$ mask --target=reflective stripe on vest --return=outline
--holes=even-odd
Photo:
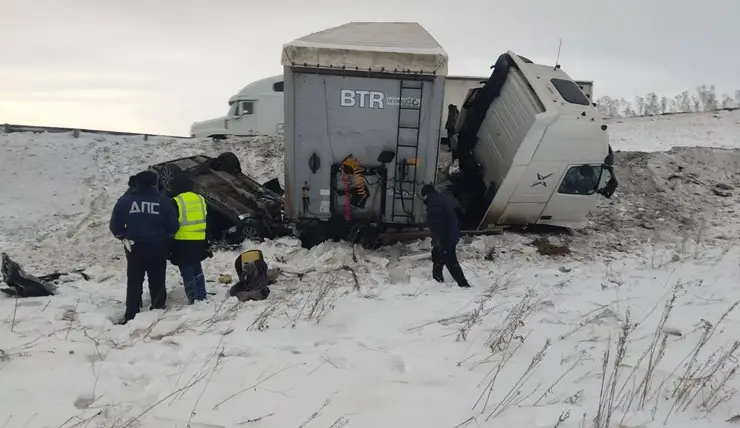
[[[178,207],[178,220],[180,227],[174,237],[175,240],[206,240],[206,221],[207,209],[205,199],[201,196],[192,192],[186,192],[176,196],[175,201]]]

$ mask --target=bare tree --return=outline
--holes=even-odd
[[[657,115],[669,113],[684,113],[716,110],[720,108],[740,108],[740,90],[736,90],[733,97],[727,94],[722,94],[718,97],[715,86],[703,84],[696,87],[694,91],[684,91],[670,98],[651,92],[643,96],[637,96],[633,104],[622,98],[618,99],[607,96],[601,96],[596,101],[596,106],[600,115],[605,118],[628,117],[651,115]]]
[[[642,112],[646,115],[655,115],[659,114],[659,98],[657,94],[653,92],[650,93],[645,96],[645,103],[644,112]]]
[[[637,96],[635,102],[635,109],[637,113],[637,115],[642,116],[646,115],[646,102],[644,97],[640,96]]]
[[[695,103],[695,111],[711,111],[717,109],[717,102],[716,91],[714,85],[708,86],[703,84],[696,88],[697,96]]]
[[[607,96],[601,96],[596,101],[597,105],[597,109],[602,116],[607,118],[620,117],[622,113],[621,114],[620,102],[617,100]]]
[[[662,96],[660,100],[660,109],[659,113],[662,114],[667,113],[668,111],[668,103],[669,103],[668,99],[664,96]]]
[[[623,98],[622,97],[619,101],[619,108],[620,112],[623,117],[633,117],[637,116],[637,112],[636,112],[632,103],[628,101]]]
[[[676,112],[679,113],[692,112],[692,107],[691,98],[688,91],[684,91],[677,95],[675,99],[677,104],[677,108]]]
[[[723,94],[722,97],[721,108],[730,108],[735,107],[735,100],[727,94]]]

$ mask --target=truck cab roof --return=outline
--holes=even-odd
[[[283,93],[283,75],[281,74],[261,79],[253,82],[247,85],[229,99],[229,104],[241,99],[256,98],[262,95],[277,93]]]

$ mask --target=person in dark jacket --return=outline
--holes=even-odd
[[[460,238],[460,229],[453,202],[448,196],[440,193],[431,185],[424,185],[421,191],[422,198],[426,206],[427,214],[427,224],[431,232],[433,246],[432,250],[433,278],[439,282],[443,282],[443,268],[445,265],[459,287],[466,288],[470,286],[457,259],[456,248]]]
[[[158,175],[152,171],[145,171],[136,175],[138,188],[136,192],[123,195],[116,203],[110,221],[110,231],[118,239],[122,240],[126,248],[127,270],[127,285],[126,308],[124,323],[134,318],[140,310],[145,276],[148,280],[151,302],[151,309],[163,309],[166,303],[166,269],[168,250],[168,241],[178,230],[177,214],[170,200],[158,192],[157,185]]]
[[[189,303],[205,300],[207,296],[206,289],[206,283],[202,267],[202,261],[211,256],[210,245],[207,235],[207,205],[205,199],[199,194],[192,192],[191,180],[183,175],[175,177],[171,183],[171,188],[174,198],[173,203],[178,216],[179,228],[170,243],[169,254],[170,261],[179,268]]]
[[[449,151],[452,151],[452,136],[454,135],[455,131],[456,124],[459,116],[459,111],[457,107],[453,104],[448,104],[448,113],[447,120],[445,126],[447,134],[449,149]]]

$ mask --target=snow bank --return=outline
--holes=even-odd
[[[712,428],[740,413],[738,401],[730,398],[740,384],[731,374],[737,365],[736,330],[740,317],[732,307],[740,293],[737,277],[737,201],[733,187],[737,169],[735,151],[693,148],[651,153],[618,152],[620,191],[604,212],[613,212],[613,226],[596,222],[586,233],[551,238],[570,242],[575,254],[548,259],[529,244],[533,237],[514,233],[462,240],[458,256],[474,288],[468,290],[430,280],[430,262],[416,255],[429,253],[429,240],[372,251],[351,248],[344,243],[325,243],[308,251],[289,238],[244,247],[262,249],[270,266],[290,266],[295,274],[281,274],[268,301],[240,303],[227,296],[228,286],[214,282],[220,273],[232,274],[235,252],[220,252],[204,263],[211,301],[187,307],[177,270],[168,268],[168,308],[163,311],[144,311],[126,326],[112,325],[124,313],[125,273],[122,250],[106,230],[112,202],[124,191],[127,176],[159,161],[197,153],[236,152],[250,174],[261,180],[282,176],[280,141],[251,138],[216,144],[207,141],[119,137],[13,134],[0,136],[0,246],[34,275],[86,266],[90,281],[67,276],[53,298],[18,299],[0,296],[0,424],[4,428],[54,426],[203,428],[312,426],[339,427],[416,426],[443,427],[468,426],[581,427],[610,414],[611,426],[671,427]],[[615,390],[610,410],[599,412],[601,389],[611,390]],[[622,254],[612,251],[631,241],[655,244]],[[613,139],[634,130],[626,121],[611,127]],[[709,221],[682,224],[681,212]],[[694,131],[687,130],[678,144],[690,146]],[[611,350],[604,370],[605,350]]]
[[[612,119],[608,121],[613,150],[634,151],[660,151],[682,146],[697,147],[740,148],[740,110],[690,114],[682,114],[624,119]]]
[[[740,196],[735,189],[740,188],[740,150],[699,147],[682,147],[663,152],[619,152],[615,155],[620,186],[611,200],[601,200],[599,205],[590,215],[590,226],[586,229],[588,244],[603,251],[614,249],[628,250],[647,241],[670,243],[681,246],[686,240],[725,241],[737,239],[740,220]]]
[[[582,239],[584,245],[603,253],[614,249],[627,251],[649,241],[657,245],[665,244],[680,248],[688,241],[731,242],[739,237],[740,214],[738,210],[740,181],[740,111],[674,115],[616,120],[609,127],[612,145],[616,152],[616,172],[621,186],[610,200],[601,200],[596,210],[590,214],[591,223]]]

